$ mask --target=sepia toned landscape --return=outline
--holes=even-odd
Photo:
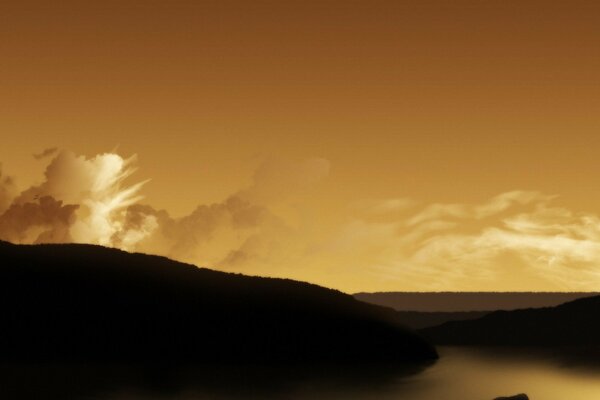
[[[599,184],[600,6],[594,2],[390,0],[253,1],[128,0],[47,2],[36,0],[0,4],[0,399],[205,400],[213,399],[592,400],[600,399],[600,188]]]

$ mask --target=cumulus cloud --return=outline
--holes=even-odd
[[[76,218],[75,213],[79,207],[78,205],[63,205],[62,201],[58,201],[50,196],[45,196],[40,198],[38,202],[14,203],[0,216],[0,238],[17,243],[61,243],[73,241],[70,233],[70,229]]]
[[[121,248],[127,248],[138,251],[164,254],[170,257],[207,266],[229,266],[235,259],[234,254],[245,254],[246,259],[253,256],[249,239],[256,236],[260,237],[268,235],[278,227],[282,231],[286,229],[285,223],[269,211],[266,206],[254,204],[237,196],[231,196],[222,202],[208,205],[200,205],[190,214],[180,218],[173,218],[165,210],[159,211],[144,205],[133,205],[127,208],[121,230],[112,237],[112,244]],[[134,240],[135,245],[131,246],[129,242],[133,234],[134,238],[143,234],[143,240]]]
[[[43,181],[19,193],[13,192],[12,179],[0,177],[0,198],[5,205],[0,217],[0,239],[21,243],[65,242],[93,243],[134,251],[158,254],[203,266],[256,273],[266,272],[294,246],[289,244],[296,233],[286,220],[272,211],[272,207],[305,192],[329,174],[329,162],[323,159],[310,159],[295,163],[273,160],[266,161],[257,168],[249,185],[232,194],[221,202],[198,205],[192,213],[176,219],[167,212],[142,203],[141,189],[147,181],[128,183],[135,170],[136,157],[126,159],[116,154],[108,153],[86,158],[67,151],[58,152],[47,150],[44,157],[56,153],[45,170]],[[256,267],[249,271],[249,265]]]
[[[12,200],[12,207],[41,204],[40,199],[47,198],[77,206],[75,217],[69,227],[69,237],[76,242],[110,245],[112,236],[121,229],[124,209],[144,198],[138,194],[145,181],[125,187],[124,182],[136,169],[132,166],[136,158],[124,159],[116,154],[101,154],[88,158],[66,151],[61,151],[53,158],[45,170],[43,182],[24,190]],[[6,232],[0,232],[1,237],[9,237]],[[30,228],[28,224],[23,226]]]
[[[121,230],[111,238],[113,245],[138,251],[158,253],[177,259],[201,265],[228,270],[258,273],[273,273],[272,268],[294,252],[293,247],[298,245],[296,229],[272,210],[273,206],[307,190],[327,176],[329,172],[329,163],[322,159],[311,159],[296,163],[270,160],[260,165],[255,173],[251,184],[218,203],[200,205],[190,214],[176,219],[164,211],[159,211],[149,206],[135,204],[127,207]],[[127,237],[136,237],[143,232],[144,239],[136,242],[134,246],[128,245]]]

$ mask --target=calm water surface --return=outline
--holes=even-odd
[[[527,392],[532,400],[600,400],[600,360],[590,352],[574,355],[572,351],[539,352],[507,349],[485,350],[470,348],[440,348],[441,359],[432,365],[408,369],[396,369],[367,366],[352,369],[337,367],[306,368],[218,367],[173,370],[155,369],[138,370],[130,367],[88,366],[4,366],[0,368],[0,398],[143,400],[166,399],[184,400],[191,399],[315,399],[330,400],[345,399],[460,400],[490,400],[498,396]]]

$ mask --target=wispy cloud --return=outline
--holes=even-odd
[[[381,221],[367,218],[372,207],[367,208],[343,229],[332,243],[331,251],[336,251],[342,241],[348,259],[361,259],[372,274],[387,282],[385,286],[413,290],[534,290],[596,290],[600,284],[600,218],[593,214],[577,212],[555,205],[558,197],[530,191],[513,191],[501,194],[481,204],[451,204],[439,203],[414,207],[414,211],[394,220]]]

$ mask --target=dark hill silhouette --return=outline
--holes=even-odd
[[[437,357],[435,349],[416,334],[399,326],[393,310],[362,303],[340,292],[297,281],[244,276],[205,269],[155,256],[128,253],[93,245],[15,245],[0,241],[0,359],[7,361],[87,361],[160,363],[171,362],[268,362],[273,361],[310,362],[314,361],[353,362],[361,361],[388,362],[428,360]]]
[[[530,308],[552,307],[581,298],[600,295],[598,292],[377,292],[375,293],[358,293],[353,296],[361,301],[382,306],[393,308],[398,311],[441,312],[458,312],[510,310]]]
[[[420,332],[437,344],[458,345],[507,345],[548,346],[595,346],[600,345],[600,321],[597,316],[600,311],[600,295],[576,300],[554,307],[508,311],[496,311],[478,319],[466,321],[454,321],[445,323],[436,327],[422,329]]]
[[[489,314],[489,311],[453,312],[430,312],[408,311],[396,311],[400,322],[404,325],[412,329],[416,330],[439,325],[449,321],[457,321],[478,319],[485,315]]]

